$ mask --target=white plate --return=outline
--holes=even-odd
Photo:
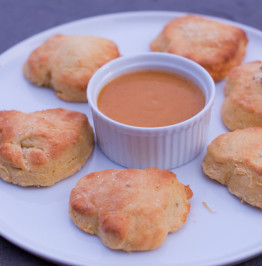
[[[153,251],[127,253],[108,249],[101,243],[98,237],[89,235],[78,229],[72,222],[68,214],[68,201],[70,192],[80,178],[89,172],[112,168],[122,168],[106,158],[96,146],[91,157],[83,168],[77,174],[49,188],[23,188],[6,183],[0,180],[0,234],[8,240],[32,253],[58,263],[77,265],[206,265],[223,264],[241,261],[262,252],[261,211],[246,204],[242,204],[237,198],[230,194],[226,188],[210,180],[202,173],[201,164],[205,150],[193,162],[174,170],[181,182],[185,184],[189,184],[194,193],[191,203],[191,210],[186,223],[179,231],[168,235],[167,239],[161,247]],[[26,40],[10,49],[0,56],[0,109],[15,109],[27,112],[49,108],[62,107],[86,113],[92,122],[91,114],[87,103],[68,103],[58,99],[52,90],[35,87],[26,81],[22,74],[22,65],[31,51],[48,37],[56,33],[81,34],[92,34],[101,36],[111,39],[116,42],[123,56],[149,51],[149,43],[170,19],[185,14],[172,12],[138,12],[132,13],[115,14],[85,19],[57,27],[39,34]],[[249,27],[223,20],[224,22],[234,24],[242,28],[247,32],[249,40],[248,49],[245,62],[253,60],[262,60],[261,55],[262,32]],[[217,94],[212,116],[208,143],[218,135],[226,131],[220,116],[220,107],[223,100],[223,90],[224,82],[217,83]],[[210,212],[202,203],[207,203],[215,212]]]

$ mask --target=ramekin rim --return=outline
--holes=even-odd
[[[187,58],[181,56],[168,53],[160,52],[144,52],[146,53],[141,53],[133,55],[125,56],[117,58],[107,63],[97,70],[91,78],[87,87],[87,95],[88,103],[93,113],[94,112],[109,123],[123,129],[135,131],[139,131],[144,132],[148,131],[153,132],[168,130],[170,130],[174,128],[178,129],[187,127],[189,123],[190,124],[196,124],[193,122],[199,121],[208,111],[212,106],[214,102],[215,96],[215,85],[214,81],[210,75],[205,68],[204,68],[199,64]],[[170,125],[158,127],[140,127],[124,124],[114,120],[103,114],[93,102],[92,98],[90,94],[91,93],[89,88],[91,87],[93,80],[93,76],[98,74],[106,69],[108,69],[117,62],[122,61],[138,58],[142,56],[152,56],[171,57],[176,58],[184,61],[188,63],[193,65],[201,70],[210,88],[210,95],[208,100],[205,104],[204,108],[202,109],[196,114],[190,118],[182,122]]]

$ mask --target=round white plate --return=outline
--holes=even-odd
[[[68,203],[70,192],[80,178],[89,172],[112,168],[122,168],[105,157],[97,146],[92,155],[83,168],[73,176],[49,188],[24,188],[13,185],[0,180],[0,235],[26,250],[44,258],[59,263],[77,265],[192,265],[218,265],[236,262],[249,258],[262,252],[261,210],[242,203],[223,186],[210,180],[202,173],[201,164],[205,151],[190,163],[174,170],[181,182],[190,185],[194,195],[191,201],[191,211],[185,224],[179,231],[169,234],[163,245],[155,251],[126,253],[121,251],[113,251],[104,246],[98,237],[86,234],[77,228],[70,219],[68,212]],[[137,12],[108,15],[85,19],[53,28],[28,39],[10,49],[0,56],[0,110],[7,110],[14,109],[26,112],[51,108],[62,107],[86,113],[92,124],[92,117],[87,103],[68,103],[58,99],[52,90],[35,87],[24,78],[22,72],[22,65],[32,50],[39,45],[47,38],[57,33],[80,34],[91,34],[105,37],[114,41],[118,46],[123,56],[145,52],[149,52],[149,44],[156,36],[170,19],[185,14],[172,12]],[[217,93],[212,115],[208,143],[218,135],[227,131],[221,120],[220,113],[220,107],[223,100],[223,91],[224,81],[217,83]],[[248,50],[244,61],[262,60],[261,48],[262,38],[262,32],[243,25],[222,20],[242,28],[246,31],[249,39]],[[214,212],[205,207],[204,201]]]

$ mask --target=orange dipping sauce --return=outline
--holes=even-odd
[[[203,109],[205,104],[205,97],[203,91],[191,80],[181,75],[165,71],[151,70],[143,70],[128,73],[115,78],[103,87],[97,99],[98,108],[103,114],[112,119],[121,123],[138,127],[159,127],[171,125],[187,120]]]

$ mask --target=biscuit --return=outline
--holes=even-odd
[[[192,15],[187,15],[182,17],[176,18],[167,23],[162,31],[150,45],[152,51],[159,52],[165,52],[183,56],[196,62],[206,69],[216,82],[224,78],[233,67],[239,65],[242,61],[244,57],[248,40],[245,32],[241,29],[234,26],[211,20],[200,16]]]
[[[25,113],[13,110],[0,112],[0,177],[7,182],[22,186],[50,186],[59,181],[74,174],[83,166],[90,155],[94,145],[94,134],[86,116],[81,113],[64,109],[48,109],[50,110],[39,111],[31,113]]]
[[[64,35],[60,34],[47,39],[44,43],[33,51],[25,63],[24,62],[23,71],[25,76],[29,81],[37,86],[49,87],[53,89],[58,97],[66,101],[77,102],[87,102],[86,89],[90,79],[96,70],[106,63],[120,56],[118,49],[114,42],[100,37],[85,35]]]
[[[262,208],[262,128],[258,127],[254,127],[252,128],[240,129],[223,134],[214,139],[207,148],[207,152],[202,164],[204,173],[209,177],[228,187],[228,190],[237,197],[255,207]]]
[[[258,126],[262,127],[262,61],[253,61],[234,68],[232,69],[226,79],[226,84],[224,89],[225,97],[224,101],[221,108],[221,113],[224,123],[229,130],[241,129],[249,127],[254,127]]]
[[[79,228],[88,233],[98,235],[103,243],[111,249],[120,249],[126,251],[151,250],[160,246],[164,241],[168,233],[178,230],[185,222],[190,209],[189,200],[193,194],[190,188],[180,183],[177,179],[175,174],[167,170],[162,170],[155,168],[141,169],[113,169],[96,172],[91,173],[80,179],[75,188],[72,189],[70,197],[69,212],[74,222]]]

